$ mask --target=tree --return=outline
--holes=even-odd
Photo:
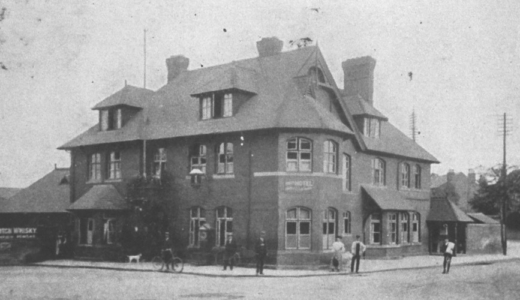
[[[500,177],[501,171],[501,165],[488,169],[486,173],[480,177],[479,183],[479,187],[473,198],[469,202],[473,209],[488,215],[494,215],[499,214],[502,201],[505,199],[506,203],[506,209],[509,211],[517,211],[520,203],[520,171],[515,167],[509,167],[510,172],[506,177],[505,181]]]

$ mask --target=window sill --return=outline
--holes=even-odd
[[[212,175],[212,178],[215,179],[234,179],[235,177],[235,175],[233,174],[216,174]]]
[[[109,179],[105,180],[105,183],[113,183],[122,182],[122,179]]]
[[[369,244],[365,246],[368,248],[400,248],[410,246],[419,246],[423,244],[416,242],[413,243],[399,244],[381,245],[373,244]]]
[[[90,180],[85,183],[87,184],[100,184],[104,182],[101,180]]]

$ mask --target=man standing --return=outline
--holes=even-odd
[[[353,274],[354,270],[354,264],[356,264],[356,273],[358,273],[361,255],[365,252],[366,248],[366,246],[359,240],[361,236],[357,235],[356,237],[356,241],[353,242],[351,248],[351,252],[353,255],[351,263],[351,271]]]
[[[331,260],[331,271],[335,271],[339,272],[339,266],[342,265],[342,259],[343,253],[345,250],[344,244],[341,242],[342,237],[337,235],[336,240],[332,245],[332,248],[334,252],[333,256]]]
[[[265,258],[267,255],[267,247],[265,241],[265,232],[263,231],[262,230],[260,238],[257,240],[255,248],[256,262],[256,275],[263,275],[263,270]]]
[[[227,240],[225,245],[224,262],[224,266],[223,270],[227,270],[226,269],[228,265],[230,266],[230,270],[233,270],[234,263],[235,259],[234,257],[236,253],[237,249],[237,245],[232,236],[230,235]]]
[[[446,238],[444,243],[441,247],[441,253],[442,251],[444,255],[443,268],[443,274],[448,274],[449,272],[452,257],[454,253],[455,245],[454,243],[450,242],[448,238]]]

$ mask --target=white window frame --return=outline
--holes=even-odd
[[[304,250],[311,249],[312,225],[312,212],[310,209],[302,207],[296,207],[286,211],[285,238],[285,249],[293,249]],[[294,234],[288,234],[289,224],[294,224],[295,232]],[[302,233],[302,224],[306,224],[306,227],[308,227],[308,233]],[[295,245],[294,247],[288,244],[290,239],[295,240]],[[289,213],[294,211],[294,218],[289,217]],[[308,216],[308,218],[304,218],[306,213]],[[305,210],[305,215],[301,213]]]
[[[412,235],[411,239],[413,243],[416,243],[420,242],[420,215],[417,213],[412,213],[411,219],[411,223]]]
[[[421,169],[420,165],[416,164],[415,166],[414,164],[414,185],[415,189],[421,189],[422,187],[422,181],[421,183],[422,178],[421,173]]]
[[[379,245],[382,243],[382,228],[381,223],[382,225],[381,214],[379,213],[375,213],[370,215],[370,244]],[[378,230],[376,230],[376,225],[378,225]],[[377,235],[377,240],[376,238]]]
[[[89,181],[95,182],[100,181],[102,180],[101,163],[101,153],[94,153],[90,155],[89,160]]]
[[[372,161],[372,172],[373,184],[382,186],[386,185],[386,175],[385,173],[386,165],[385,161],[379,158],[373,158]]]
[[[323,153],[324,151],[323,156],[324,157],[323,164],[323,169],[324,173],[337,174],[337,159],[338,147],[337,143],[332,140],[327,140],[324,142]]]
[[[229,117],[233,116],[233,98],[231,93],[227,93],[224,95],[223,104],[223,108],[222,117]]]
[[[104,218],[103,229],[103,240],[105,244],[114,244],[115,242],[115,235],[116,233],[115,228],[115,224],[116,220],[113,218],[106,218],[105,220]]]
[[[397,244],[397,213],[387,213],[388,225],[388,235],[389,237],[388,244],[394,245],[392,244]]]
[[[229,236],[233,236],[233,218],[232,209],[225,206],[216,208],[216,237],[215,241],[217,247],[221,247],[225,246],[225,243]]]
[[[399,220],[400,224],[399,229],[399,242],[402,244],[406,244],[410,243],[410,218],[408,213],[406,212],[401,212],[399,215]]]
[[[400,164],[400,187],[405,189],[409,189],[410,187],[410,165],[407,163],[404,162]]]
[[[213,116],[213,97],[203,97],[201,101],[201,119],[204,120],[211,119]]]
[[[378,118],[373,118],[365,117],[364,119],[363,134],[364,136],[376,139],[380,137],[381,126],[381,122]]]
[[[93,244],[93,240],[94,240],[93,236],[95,231],[95,223],[93,218],[85,218],[83,217],[78,219],[79,221],[79,226],[78,230],[79,234],[78,244],[81,245],[85,245],[89,246]],[[85,226],[85,230],[83,232],[82,226],[83,222],[87,222],[83,225]],[[84,238],[84,243],[83,241]]]
[[[109,111],[105,109],[104,110],[100,110],[100,127],[101,131],[107,131],[109,128]]]
[[[343,155],[343,190],[346,191],[350,191],[352,190],[351,181],[351,156],[345,153]]]
[[[190,158],[190,171],[194,169],[198,169],[204,173],[205,174],[206,173],[207,153],[207,148],[205,145],[197,144],[192,148],[192,154]]]
[[[217,174],[234,174],[234,148],[233,143],[227,142],[223,142],[217,145]]]
[[[116,109],[115,118],[116,118],[115,123],[115,129],[120,129],[122,126],[122,110],[123,109],[120,108]]]
[[[153,171],[154,176],[160,179],[166,169],[167,159],[167,153],[165,148],[157,148],[154,154],[154,158]]]
[[[312,172],[312,158],[313,154],[312,147],[313,149],[312,140],[305,138],[299,137],[295,137],[287,140],[286,144],[287,148],[286,159],[286,172]],[[303,145],[307,145],[308,144],[309,148],[303,147]]]
[[[337,228],[338,214],[336,210],[332,208],[327,208],[323,213],[322,232],[324,241],[323,242],[323,249],[330,249],[337,235]]]
[[[205,211],[202,207],[192,207],[189,212],[190,216],[189,233],[189,241],[188,246],[194,248],[200,248],[200,227],[206,224]]]
[[[347,212],[343,212],[343,226],[344,226],[343,230],[343,234],[347,235],[351,235],[352,230],[351,227],[351,212],[349,211],[345,211]]]
[[[108,172],[108,176],[107,176],[109,180],[114,180],[121,179],[121,155],[120,151],[110,151],[109,154],[108,167],[109,165]]]

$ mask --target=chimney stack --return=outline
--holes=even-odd
[[[358,94],[367,102],[373,106],[373,93],[374,71],[376,63],[376,60],[369,56],[361,57],[347,60],[342,63],[342,67],[344,72],[344,87],[345,95],[350,96]]]
[[[166,62],[168,74],[168,78],[167,82],[169,83],[170,82],[177,77],[182,73],[187,70],[187,69],[189,65],[189,59],[182,55],[176,55],[166,59]]]
[[[452,183],[455,175],[454,169],[449,169],[448,173],[447,174],[447,183]]]
[[[260,57],[265,57],[275,55],[281,53],[283,46],[283,41],[280,40],[276,37],[272,37],[268,38],[264,38],[256,43],[258,52]]]

